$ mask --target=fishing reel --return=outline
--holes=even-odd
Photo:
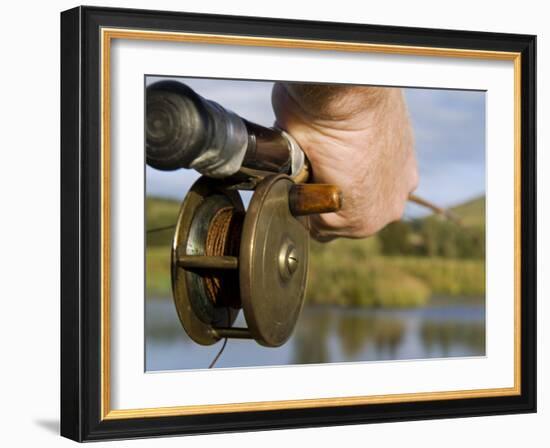
[[[188,335],[198,344],[209,345],[223,338],[243,338],[256,340],[259,344],[270,347],[280,346],[290,337],[302,308],[306,287],[309,253],[308,214],[335,211],[341,207],[339,190],[330,185],[296,184],[288,175],[267,176],[257,186],[246,211],[238,192],[223,182],[205,177],[200,178],[193,186],[182,203],[172,244],[172,281],[173,295],[178,315]],[[248,328],[235,328],[233,324],[241,307]]]

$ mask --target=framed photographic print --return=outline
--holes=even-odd
[[[87,7],[79,7],[61,13],[61,273],[61,434],[78,441],[530,412],[536,411],[536,353],[535,36]]]

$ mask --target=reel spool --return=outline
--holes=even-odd
[[[271,175],[262,180],[256,188],[246,213],[238,192],[222,181],[203,177],[195,183],[185,198],[180,211],[172,244],[172,285],[174,302],[182,325],[192,340],[203,345],[211,345],[223,338],[240,338],[253,339],[263,346],[274,347],[282,345],[291,335],[301,311],[305,294],[309,253],[309,234],[306,214],[336,212],[341,206],[340,191],[332,185],[297,184],[287,175]],[[241,307],[247,324],[246,328],[232,327]]]

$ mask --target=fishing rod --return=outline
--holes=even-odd
[[[267,347],[279,347],[290,337],[302,308],[305,292],[309,255],[308,217],[313,214],[336,212],[342,207],[342,193],[336,185],[307,183],[312,179],[311,167],[304,153],[294,138],[281,129],[264,127],[243,118],[213,101],[203,98],[183,83],[175,81],[160,81],[148,86],[146,92],[146,160],[148,165],[159,170],[195,169],[203,175],[190,189],[183,200],[173,234],[171,253],[172,292],[177,312],[183,327],[193,341],[203,345],[210,345],[227,338],[251,339]],[[452,214],[412,194],[410,200],[450,218]],[[253,194],[246,211],[238,190],[252,190]],[[240,308],[244,313],[246,327],[240,328],[233,326]]]

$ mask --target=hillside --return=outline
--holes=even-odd
[[[486,204],[485,195],[471,200],[457,206],[451,208],[451,211],[460,217],[462,224],[467,227],[485,227],[485,218]]]

